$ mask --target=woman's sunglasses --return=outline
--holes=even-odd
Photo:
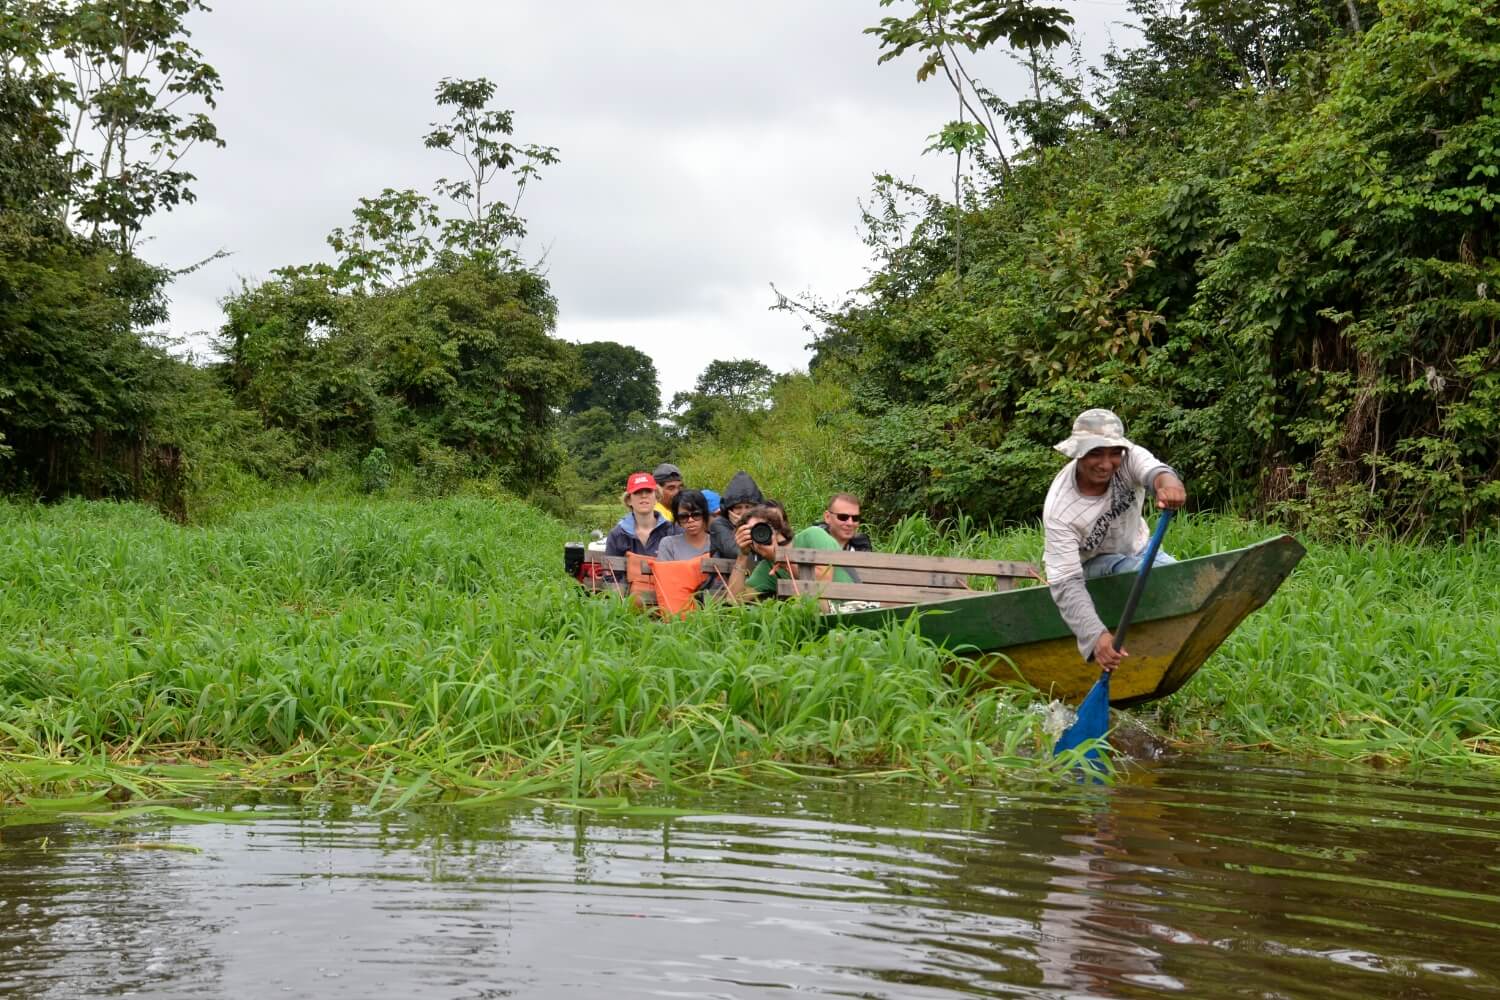
[[[677,518],[679,523],[684,521],[693,520],[702,520],[706,519],[706,514],[701,511],[685,510],[678,513]]]

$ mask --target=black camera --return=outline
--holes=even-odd
[[[761,545],[768,545],[772,544],[774,534],[772,525],[766,522],[757,522],[751,526],[750,531],[751,540],[756,544]]]

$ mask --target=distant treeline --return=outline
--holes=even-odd
[[[651,358],[623,344],[568,345],[553,336],[557,306],[545,277],[519,255],[521,198],[559,152],[514,141],[514,114],[496,108],[488,80],[442,80],[426,147],[457,156],[459,179],[359,199],[349,224],[329,234],[329,261],[291,264],[229,296],[210,360],[188,361],[146,332],[163,323],[172,273],[136,253],[149,217],[192,201],[189,151],[222,143],[211,118],[221,83],[182,27],[198,0],[17,0],[0,39],[0,492],[146,498],[182,519],[269,484],[318,479],[431,494],[477,477],[560,510],[573,500],[612,493],[629,471],[672,459],[722,474],[753,436],[786,435],[782,466],[799,447],[836,449],[841,480],[800,485],[809,498],[826,486],[861,490],[878,517],[962,512],[997,521],[1033,519],[1059,459],[1049,448],[1083,407],[1114,407],[1132,434],[1182,470],[1199,505],[1277,516],[1326,532],[1462,533],[1493,524],[1500,511],[1500,225],[1500,18],[1480,0],[1131,1],[1143,41],[1090,70],[1067,58],[1071,19],[1062,9],[1010,0],[906,0],[871,30],[887,60],[918,59],[918,79],[955,89],[963,114],[932,135],[931,152],[954,157],[954,191],[938,196],[885,176],[863,214],[876,270],[845,304],[782,303],[814,314],[814,377],[853,409],[790,435],[767,406],[809,395],[754,360],[718,360],[664,407]],[[1031,84],[1017,101],[989,91],[977,75],[977,52],[1006,49],[1028,69]]]
[[[774,378],[759,362],[715,362],[694,391],[673,398],[673,419],[664,420],[654,364],[640,351],[609,343],[574,346],[553,337],[557,306],[546,280],[516,249],[527,229],[516,207],[558,150],[514,141],[514,114],[494,107],[490,81],[445,79],[435,89],[439,116],[422,139],[427,148],[457,156],[458,178],[436,180],[432,194],[389,188],[358,201],[349,224],[328,234],[331,261],[289,264],[229,295],[208,357],[194,359],[151,331],[167,320],[167,289],[178,274],[142,259],[136,251],[151,215],[192,202],[194,176],[184,168],[193,146],[224,145],[212,118],[220,77],[189,42],[184,18],[208,10],[196,0],[23,0],[7,5],[0,49],[0,346],[0,491],[46,499],[73,496],[147,499],[181,520],[287,482],[333,480],[375,492],[401,484],[414,495],[438,495],[467,480],[484,479],[557,510],[599,491],[727,411],[764,406]]]

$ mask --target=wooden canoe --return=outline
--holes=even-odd
[[[1130,629],[1127,646],[1131,655],[1115,670],[1110,687],[1112,706],[1126,707],[1166,697],[1184,685],[1241,621],[1268,600],[1306,552],[1292,536],[1282,536],[1243,548],[1154,568]],[[954,651],[976,657],[997,683],[1023,683],[1071,704],[1079,701],[1098,678],[1098,667],[1081,659],[1075,638],[1063,622],[1045,586],[976,593],[931,602],[822,616],[826,628],[877,627],[918,614],[920,634]],[[1135,573],[1092,579],[1087,586],[1105,623],[1119,620]]]

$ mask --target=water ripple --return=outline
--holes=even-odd
[[[0,997],[211,996],[361,997],[374,994],[464,998],[530,996],[750,997],[792,992],[855,997],[1476,997],[1500,995],[1494,944],[1500,940],[1500,785],[1393,779],[1374,772],[1235,757],[1161,763],[1112,788],[941,793],[890,785],[811,791],[729,791],[651,802],[703,811],[687,817],[594,816],[547,806],[478,811],[435,808],[371,819],[346,806],[324,806],[297,817],[274,814],[244,826],[185,826],[109,831],[69,826],[0,828]],[[200,849],[198,854],[123,849],[152,839]]]

